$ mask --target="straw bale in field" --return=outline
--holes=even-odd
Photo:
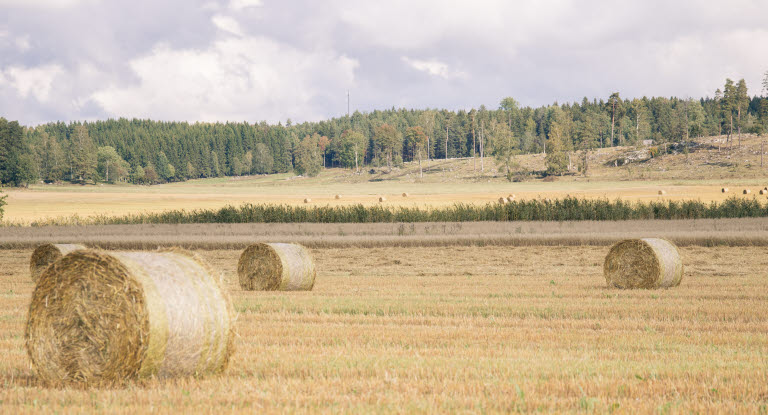
[[[508,199],[504,197],[500,197],[498,200],[499,205],[500,204],[504,204],[508,203],[509,200]]]
[[[92,250],[80,250],[69,254],[53,264],[42,274],[32,296],[26,330],[26,346],[35,373],[45,384],[60,385],[74,384],[95,385],[116,384],[130,379],[156,377],[161,378],[218,373],[225,369],[233,349],[232,310],[228,297],[221,288],[219,279],[205,262],[192,253],[177,249],[152,252],[103,252]]]
[[[658,193],[660,195],[665,195],[667,192],[664,190],[659,190]]]
[[[759,194],[763,195],[768,194],[768,190],[762,189],[761,189],[759,193]]]
[[[335,200],[336,198],[337,200],[342,198],[342,197],[340,194],[336,194],[335,196]]]
[[[378,199],[379,202],[383,202],[387,200],[386,197],[382,196],[381,195]]]
[[[653,288],[678,286],[682,280],[683,272],[683,265],[680,254],[676,246],[668,240],[656,238],[644,238],[621,241],[612,246],[604,262],[604,275],[608,285],[620,288]]]
[[[309,290],[313,288],[316,276],[316,271],[314,261],[309,251],[301,245],[282,243],[259,243],[248,246],[242,253],[238,263],[238,272],[240,287],[245,290]]]
[[[311,201],[311,199],[309,198],[305,198],[304,201],[304,203],[310,203]]]
[[[513,194],[509,194],[507,198],[510,202],[514,200],[515,199],[515,195]]]
[[[722,194],[723,193],[725,193],[729,192],[729,189],[724,187],[724,188],[721,189]]]
[[[402,195],[402,197],[407,197],[410,195],[406,192],[403,192]]]
[[[749,189],[744,189],[743,192],[743,194],[751,194],[751,190]]]
[[[37,247],[32,254],[30,261],[30,273],[33,281],[37,281],[42,273],[53,263],[69,253],[81,249],[88,249],[84,246],[79,244],[44,244]]]

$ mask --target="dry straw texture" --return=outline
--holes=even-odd
[[[653,288],[678,286],[682,280],[683,272],[683,264],[677,247],[670,241],[658,238],[645,238],[639,239],[624,240],[613,245],[605,259],[604,266],[604,275],[609,286],[620,288]]]
[[[30,260],[30,273],[33,281],[37,281],[42,273],[53,263],[69,253],[81,249],[87,249],[85,246],[77,244],[43,244],[36,248],[33,253]]]
[[[101,252],[93,250],[76,251],[56,262],[43,273],[32,296],[26,331],[26,345],[35,373],[44,383],[52,385],[82,384],[87,385],[110,385],[137,378],[157,377],[161,378],[216,373],[224,370],[232,352],[233,333],[232,328],[233,312],[227,294],[221,289],[219,280],[203,260],[190,252],[174,249],[154,252]]]
[[[258,243],[249,246],[242,252],[238,264],[238,273],[240,285],[244,290],[309,290],[313,288],[316,276],[316,270],[314,261],[308,250],[299,244],[275,243]]]

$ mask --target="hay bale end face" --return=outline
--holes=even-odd
[[[744,189],[743,192],[743,194],[751,194],[751,190],[749,189]]]
[[[45,244],[37,247],[32,254],[30,261],[30,273],[33,281],[37,281],[42,273],[53,263],[71,252],[83,249],[88,249],[84,246],[79,244]]]
[[[665,288],[678,286],[682,279],[684,269],[680,254],[676,246],[668,240],[656,238],[645,238],[641,239],[627,240],[619,242],[612,246],[604,262],[604,275],[608,286],[620,288]]]
[[[259,243],[248,246],[242,253],[238,263],[238,275],[241,288],[245,290],[279,290],[283,291],[296,290],[312,290],[315,282],[316,272],[314,261],[309,251],[301,245],[282,243]]]
[[[726,193],[730,191],[729,190],[728,188],[722,188],[721,191],[722,193]]]
[[[208,265],[192,253],[176,249],[153,252],[102,252],[91,250],[79,250],[67,255],[49,267],[41,276],[31,299],[25,337],[27,350],[35,373],[44,383],[52,385],[104,385],[119,384],[131,379],[154,377],[162,378],[217,373],[225,369],[233,349],[232,319],[234,314],[229,299]]]

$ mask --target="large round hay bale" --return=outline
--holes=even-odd
[[[248,246],[242,253],[238,263],[238,272],[240,287],[245,290],[309,290],[313,288],[316,276],[316,271],[314,261],[309,251],[301,245],[284,243],[259,243]]]
[[[335,196],[335,200],[336,198],[337,200],[342,198],[342,197],[340,194],[336,194]]]
[[[510,202],[514,200],[515,199],[515,195],[513,194],[509,194],[507,198]]]
[[[305,198],[304,201],[305,204],[310,203],[311,203],[311,198]]]
[[[759,192],[760,195],[763,195],[768,194],[768,190],[762,189]]]
[[[406,192],[403,192],[402,195],[402,197],[406,197],[406,198],[410,195]]]
[[[79,244],[44,244],[37,247],[32,254],[30,261],[30,273],[33,281],[37,281],[42,273],[53,263],[69,253],[81,249],[88,249],[84,246]]]
[[[379,202],[385,202],[387,200],[386,197],[382,196],[381,195],[378,199]]]
[[[498,199],[498,203],[500,204],[504,204],[508,202],[508,199],[503,197],[501,197]]]
[[[743,194],[751,194],[751,190],[749,189],[744,189],[743,192]]]
[[[664,239],[654,238],[644,238],[621,241],[612,246],[604,262],[604,275],[609,286],[621,288],[648,288],[673,287],[680,284],[683,274],[683,265],[679,251],[673,243]]]
[[[660,195],[665,195],[667,192],[664,190],[659,190],[658,193]]]
[[[228,297],[219,285],[220,281],[206,264],[194,254],[177,249],[153,252],[102,252],[91,250],[80,250],[69,254],[53,264],[42,274],[32,296],[25,335],[27,349],[36,375],[46,384],[69,384],[76,383],[90,385],[113,384],[136,378],[156,377],[160,378],[217,373],[225,369],[233,349],[232,310]]]
[[[724,186],[721,190],[722,193],[725,193],[729,192],[729,189],[725,187]]]

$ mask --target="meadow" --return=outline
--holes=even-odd
[[[607,288],[601,272],[606,246],[423,247],[313,248],[319,272],[313,292],[244,292],[238,288],[235,267],[239,249],[197,251],[221,271],[238,313],[236,351],[226,373],[215,378],[141,381],[119,389],[51,389],[41,387],[32,375],[23,342],[26,309],[33,287],[26,268],[31,249],[0,250],[0,382],[0,408],[7,413],[103,411],[113,413],[175,413],[179,411],[243,413],[314,412],[334,413],[473,412],[528,412],[532,411],[646,413],[719,412],[764,413],[768,404],[768,261],[764,247],[682,247],[687,272],[680,287],[667,290],[620,290]]]

